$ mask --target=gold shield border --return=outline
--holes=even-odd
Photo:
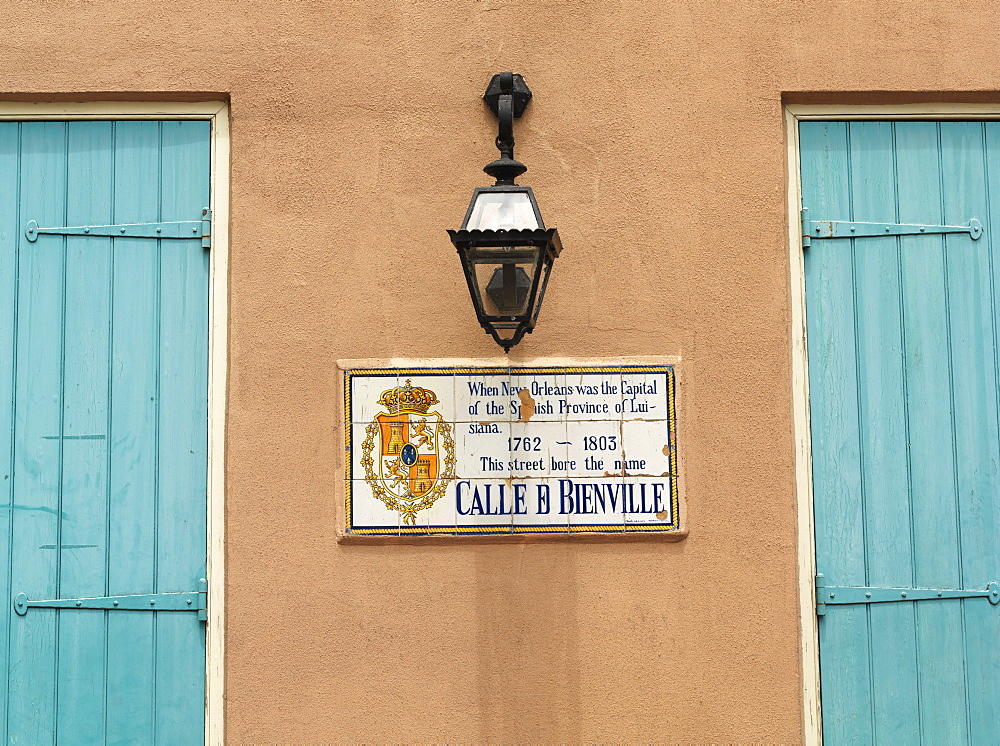
[[[380,486],[378,477],[373,471],[374,461],[371,455],[374,447],[375,436],[379,429],[379,424],[376,418],[366,428],[366,437],[362,444],[362,457],[360,461],[366,472],[366,481],[371,488],[375,497],[384,503],[388,509],[402,513],[404,524],[414,525],[417,511],[431,507],[445,492],[450,481],[454,478],[456,461],[455,456],[455,443],[451,433],[451,425],[442,421],[436,424],[443,442],[444,452],[444,468],[437,478],[437,484],[419,501],[411,504],[403,502]]]

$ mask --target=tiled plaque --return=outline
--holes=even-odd
[[[641,365],[569,367],[468,367],[347,370],[344,375],[347,422],[347,533],[357,535],[563,533],[572,532],[671,532],[680,528],[673,367]]]

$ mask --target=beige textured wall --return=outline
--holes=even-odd
[[[790,381],[789,306],[782,92],[820,92],[799,101],[994,100],[1000,81],[995,59],[1000,17],[990,0],[676,1],[463,0],[194,2],[48,0],[44,3],[1,1],[0,92],[27,97],[181,99],[190,93],[226,93],[232,102],[231,350],[228,483],[227,732],[231,742],[390,741],[796,741],[802,737]],[[682,355],[686,365],[680,426],[690,537],[683,541],[337,545],[342,439],[335,362],[338,358],[491,356],[497,349],[477,325],[445,227],[457,227],[473,187],[489,183],[479,168],[494,157],[495,121],[479,99],[491,74],[508,69],[524,74],[536,97],[514,132],[544,216],[564,237],[538,328],[510,356]]]

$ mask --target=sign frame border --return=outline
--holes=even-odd
[[[342,388],[344,436],[344,460],[340,474],[344,488],[342,505],[345,512],[337,521],[337,541],[385,539],[474,539],[481,542],[485,539],[590,537],[620,540],[624,538],[653,537],[675,541],[687,537],[686,508],[683,494],[677,410],[679,397],[678,369],[682,368],[679,357],[645,357],[573,360],[547,359],[504,364],[505,360],[465,360],[443,359],[403,360],[394,359],[338,360],[338,381]],[[672,519],[669,523],[647,524],[540,525],[463,527],[457,526],[370,527],[354,528],[352,523],[353,436],[351,402],[351,379],[356,376],[383,376],[390,377],[432,375],[475,375],[511,372],[540,375],[559,373],[573,374],[602,373],[667,373],[667,422],[669,443],[672,447],[670,455],[670,495]]]

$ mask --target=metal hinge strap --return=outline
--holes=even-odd
[[[993,605],[1000,604],[1000,582],[989,582],[985,590],[871,587],[839,586],[827,586],[823,575],[819,573],[816,577],[816,612],[818,616],[825,615],[827,605],[865,604],[895,602],[907,602],[964,598],[985,598]]]
[[[208,207],[202,209],[202,229],[201,233],[202,239],[202,247],[206,249],[211,248],[212,224],[212,212]]]
[[[968,233],[972,240],[977,240],[982,236],[983,230],[979,220],[971,219],[967,225],[933,225],[836,221],[818,221],[808,219],[808,208],[803,208],[801,212],[802,232],[802,247],[810,247],[812,239],[848,238],[932,234]]]
[[[211,248],[211,209],[203,208],[201,220],[146,223],[51,227],[40,227],[34,219],[27,223],[25,234],[28,241],[34,243],[41,234],[56,235],[132,238],[176,239],[201,239],[203,248]]]
[[[23,617],[31,607],[42,608],[93,609],[137,611],[196,611],[200,620],[207,621],[207,579],[200,579],[198,585],[198,590],[193,592],[180,592],[77,598],[38,600],[30,600],[25,593],[18,593],[14,600],[14,611]]]

